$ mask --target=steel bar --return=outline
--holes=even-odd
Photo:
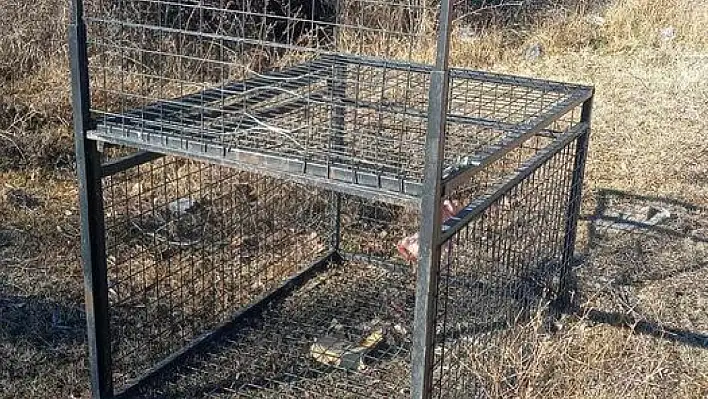
[[[155,160],[165,156],[164,154],[156,153],[145,151],[137,151],[137,152],[115,159],[108,160],[101,165],[101,174],[104,178],[127,170],[132,168]]]
[[[411,388],[411,398],[416,399],[427,399],[432,396],[433,382],[434,345],[435,334],[438,276],[442,252],[441,247],[438,243],[441,230],[442,216],[441,205],[443,161],[445,157],[445,137],[447,122],[450,78],[449,63],[450,37],[452,29],[452,0],[441,1],[436,50],[435,69],[431,74],[431,80],[429,92],[429,112],[425,143],[424,186],[421,195],[421,224],[419,236],[419,251],[416,288],[416,299],[414,319]]]
[[[583,105],[581,116],[585,128],[578,140],[576,150],[566,216],[564,221],[566,221],[563,251],[561,260],[562,268],[558,296],[559,300],[557,301],[561,310],[565,310],[571,305],[573,293],[570,280],[575,251],[578,221],[582,202],[582,195],[585,166],[587,158],[589,139],[591,128],[591,123],[593,100],[592,95]]]
[[[107,276],[103,198],[102,193],[100,156],[95,142],[87,138],[87,131],[91,125],[88,62],[86,43],[86,27],[83,20],[83,0],[72,0],[71,21],[69,28],[69,44],[72,90],[73,116],[81,226],[81,246],[85,291],[85,300],[89,357],[89,369],[93,399],[105,399],[113,397],[112,365]]]
[[[243,170],[256,172],[275,177],[283,177],[282,172],[289,173],[288,179],[327,189],[393,203],[414,206],[419,203],[420,183],[402,180],[398,178],[377,175],[341,166],[328,166],[322,163],[310,162],[294,158],[288,158],[232,148],[227,148],[198,143],[185,143],[178,139],[153,133],[148,141],[137,137],[118,137],[104,134],[100,131],[91,131],[88,136],[93,139],[145,150],[150,152],[163,153],[204,161],[215,164],[233,167]]]

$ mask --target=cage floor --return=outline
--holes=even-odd
[[[410,374],[410,356],[415,284],[413,275],[379,266],[353,262],[335,265],[280,302],[269,307],[262,316],[228,334],[170,376],[146,389],[142,397],[189,398],[216,397],[280,398],[403,398],[409,396]],[[336,364],[336,357],[322,357],[323,352],[313,344],[319,343],[333,349],[338,346],[324,342],[356,343],[378,331],[383,339],[360,358],[360,362]]]
[[[167,372],[135,392],[137,397],[154,398],[377,398],[410,398],[412,330],[415,296],[415,276],[403,268],[352,261],[346,261],[331,267],[282,300],[271,304],[257,319],[249,319],[192,357],[174,371]],[[465,372],[445,373],[441,376],[436,368],[436,379],[442,390],[450,378],[461,378],[469,380],[457,388],[455,397],[486,398],[489,388],[494,385],[485,368],[504,362],[503,340],[522,345],[533,324],[520,323],[519,311],[537,300],[528,301],[518,295],[519,290],[525,291],[522,283],[514,280],[496,288],[494,282],[471,276],[458,276],[463,279],[448,292],[455,302],[465,302],[450,320],[449,337],[443,337],[448,369],[453,369],[459,364],[464,364]],[[337,357],[328,352],[328,358],[322,358],[323,348],[314,345],[320,343],[333,351],[340,347],[332,342],[355,344],[379,331],[381,341],[360,357],[349,354],[336,364]],[[443,349],[441,341],[436,344],[436,352]]]
[[[382,193],[380,199],[390,198],[415,201],[422,192],[430,67],[425,65],[398,64],[388,61],[340,56],[325,56],[268,74],[254,74],[250,79],[209,87],[198,85],[183,90],[186,94],[170,99],[148,97],[144,91],[130,94],[121,92],[123,106],[118,111],[96,110],[98,124],[89,134],[90,138],[114,144],[125,145],[159,153],[185,156],[307,183],[352,194]],[[515,140],[530,132],[539,132],[590,96],[586,87],[460,69],[451,71],[446,167],[455,166],[455,159],[479,162],[515,144]]]

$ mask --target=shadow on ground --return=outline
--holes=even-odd
[[[578,295],[569,313],[592,322],[630,329],[635,333],[651,336],[699,348],[708,349],[708,310],[700,307],[701,302],[688,300],[702,293],[701,283],[708,285],[708,209],[678,200],[634,194],[612,189],[599,189],[596,194],[597,204],[593,213],[582,217],[587,224],[587,239],[585,249],[574,269],[573,284]],[[580,302],[586,302],[581,308]]]
[[[0,343],[7,343],[22,346],[32,345],[35,349],[51,351],[58,347],[66,345],[83,345],[86,339],[85,334],[85,322],[83,309],[71,305],[67,305],[32,296],[10,295],[2,293],[11,292],[10,288],[0,283]]]

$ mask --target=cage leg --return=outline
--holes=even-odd
[[[332,240],[331,249],[337,255],[335,256],[338,260],[341,256],[341,243],[342,239],[341,212],[341,207],[342,197],[341,193],[334,193],[333,220],[333,225]]]
[[[431,75],[430,100],[430,110],[425,148],[424,191],[421,200],[421,226],[419,234],[419,256],[417,274],[412,363],[412,398],[417,399],[430,398],[432,393],[432,383],[437,296],[437,281],[441,257],[441,245],[440,241],[442,221],[441,203],[442,199],[442,186],[441,182],[446,110],[448,87],[448,73],[444,71],[433,71]]]
[[[577,234],[577,228],[582,198],[582,192],[585,167],[587,156],[589,139],[593,96],[583,103],[580,122],[585,124],[585,130],[577,139],[576,146],[568,207],[566,211],[564,241],[561,263],[561,271],[557,305],[557,310],[561,312],[566,311],[572,307],[575,292],[572,271]]]
[[[96,399],[113,398],[111,346],[109,315],[103,198],[102,194],[100,157],[96,142],[86,138],[86,133],[90,125],[90,107],[88,69],[88,61],[86,49],[86,28],[83,21],[81,0],[73,0],[72,5],[72,22],[69,28],[70,60],[72,79],[72,96],[77,172],[80,205],[82,262],[85,286],[85,299],[92,396]]]
[[[440,12],[436,50],[435,68],[430,75],[428,107],[428,117],[426,135],[423,178],[424,182],[421,200],[421,226],[419,234],[419,255],[417,275],[413,338],[411,395],[412,399],[427,399],[432,397],[433,387],[434,347],[436,327],[438,277],[441,259],[442,204],[442,166],[444,155],[446,122],[448,107],[449,83],[449,52],[452,21],[452,0],[442,0],[440,6]]]
[[[333,64],[332,78],[328,80],[328,86],[332,101],[332,105],[330,125],[331,153],[336,154],[344,149],[345,119],[345,108],[343,102],[346,95],[346,65],[339,63],[335,60]],[[341,245],[341,205],[342,197],[341,193],[335,193],[334,198],[333,221],[333,229],[332,250],[336,252],[336,259],[340,259]],[[335,155],[331,161],[335,162],[339,161],[339,157]]]

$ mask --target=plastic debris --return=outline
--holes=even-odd
[[[318,338],[315,343],[311,346],[310,351],[311,357],[318,362],[331,366],[338,367],[349,370],[361,371],[367,369],[364,361],[365,355],[373,350],[384,341],[383,329],[379,328],[369,334],[356,344],[345,340],[329,336]]]
[[[168,206],[169,211],[175,216],[181,216],[186,214],[190,212],[198,203],[190,198],[181,197],[169,203]]]

